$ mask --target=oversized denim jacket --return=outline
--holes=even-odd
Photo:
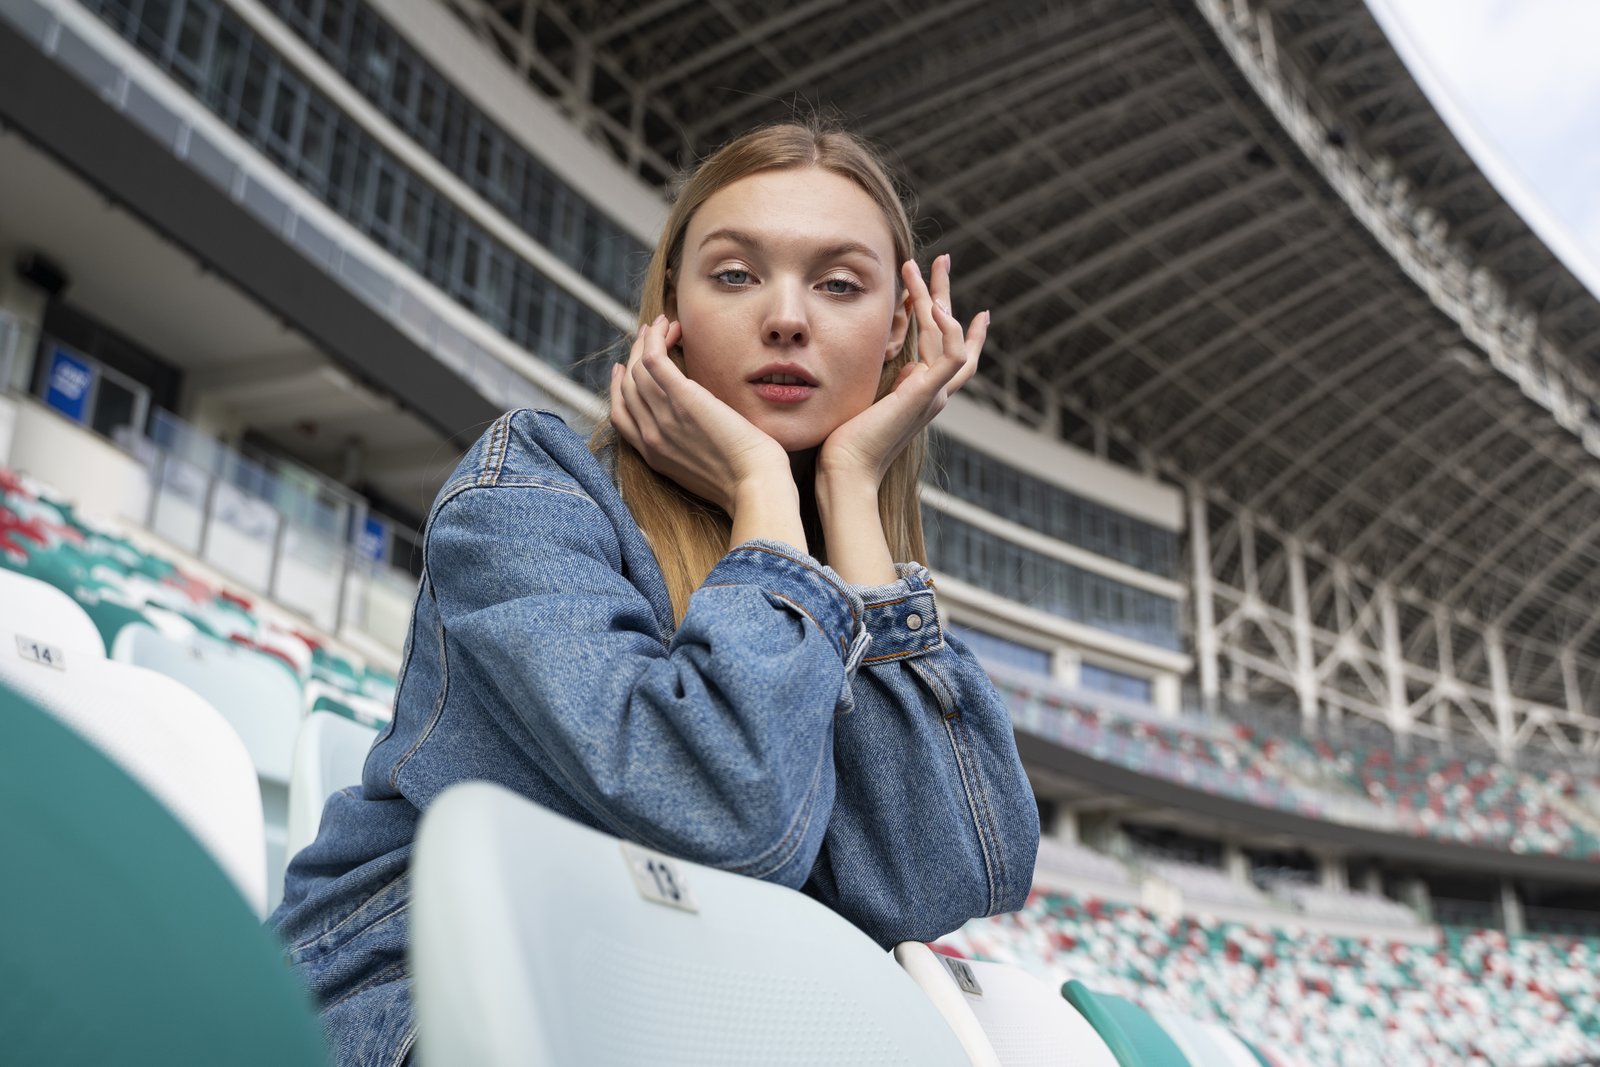
[[[1038,838],[1037,813],[1003,705],[976,660],[946,632],[930,577],[921,565],[901,565],[899,581],[875,588],[852,587],[811,557],[784,543],[752,541],[730,550],[695,593],[678,627],[656,559],[604,467],[556,415],[524,409],[500,417],[466,456],[433,505],[425,538],[424,569],[402,667],[396,714],[367,757],[362,782],[328,800],[317,840],[292,859],[282,904],[271,918],[320,1007],[339,1064],[396,1064],[407,1058],[415,1035],[405,956],[408,863],[419,816],[442,790],[475,778],[498,783],[582,823],[677,856],[806,891],[883,944],[936,938],[974,917],[1017,909],[1028,892]]]

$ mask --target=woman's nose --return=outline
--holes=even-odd
[[[763,327],[764,340],[768,345],[803,346],[809,342],[809,326],[806,314],[803,295],[787,286],[774,286],[772,301],[768,308]]]

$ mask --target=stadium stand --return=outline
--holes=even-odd
[[[1322,935],[1289,926],[1238,923],[1191,915],[1168,920],[1135,905],[1057,892],[1036,892],[1022,912],[972,923],[939,945],[967,957],[1012,963],[1054,984],[1073,978],[1094,990],[1132,998],[1154,1013],[1168,1012],[1227,1025],[1256,1046],[1294,1050],[1309,1063],[1356,1067],[1379,1063],[1517,1065],[1563,1063],[1600,1054],[1600,1002],[1592,978],[1600,957],[1600,940],[1560,937],[1510,937],[1498,931],[1446,929],[1435,945]]]
[[[990,665],[991,674],[1021,728],[1100,759],[1236,799],[1332,821],[1383,828],[1420,837],[1505,848],[1518,853],[1560,855],[1580,859],[1600,858],[1600,805],[1596,805],[1596,777],[1566,770],[1526,772],[1489,757],[1470,758],[1430,752],[1397,757],[1395,740],[1387,732],[1347,748],[1327,740],[1273,735],[1239,723],[1185,717],[1160,720],[1151,713],[1136,717],[1115,703],[1094,704],[1092,695],[1065,689],[1058,683]]]

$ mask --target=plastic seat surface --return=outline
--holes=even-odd
[[[1160,1011],[1154,1016],[1161,1026],[1180,1048],[1194,1067],[1257,1067],[1257,1060],[1247,1047],[1222,1027],[1185,1016]]]
[[[1117,1059],[1091,1025],[1052,988],[1016,966],[977,960],[951,960],[916,941],[895,946],[894,957],[929,997],[958,1036],[975,1065],[992,1063],[1007,1067],[1118,1067]],[[964,987],[955,975],[963,970],[976,988]]]
[[[410,950],[423,1063],[517,1064],[650,1065],[760,1064],[770,1067],[858,1064],[967,1065],[961,1045],[911,979],[869,938],[821,904],[788,888],[629,848],[490,783],[474,782],[447,789],[424,814],[413,859]],[[674,898],[694,911],[661,902]]]
[[[0,718],[6,722],[6,743],[0,747],[0,849],[10,870],[27,876],[0,878],[0,912],[27,920],[10,923],[0,946],[0,972],[8,976],[0,1013],[6,1063],[72,1066],[100,1065],[215,1064],[306,1067],[327,1062],[312,1007],[284,964],[279,948],[208,856],[156,800],[74,731],[0,685]]]
[[[41,580],[0,568],[0,643],[0,656],[11,657],[25,654],[16,642],[21,639],[59,649],[68,656],[102,660],[106,658],[106,645],[92,619],[72,597],[53,585]]]
[[[267,862],[260,795],[252,763],[239,737],[218,712],[185,686],[150,670],[103,659],[70,662],[62,669],[0,654],[0,681],[46,710],[99,749],[163,803],[225,869],[254,913],[266,915]]]
[[[287,786],[290,777],[294,743],[301,716],[301,696],[293,677],[285,668],[253,651],[199,635],[188,641],[178,641],[147,627],[127,630],[114,648],[116,658],[160,672],[189,686],[218,709],[243,739],[261,779]]]
[[[292,774],[289,788],[286,856],[291,857],[316,838],[323,808],[328,798],[337,791],[360,783],[366,757],[379,731],[329,711],[314,711],[301,722],[295,749]]]
[[[1120,1067],[1194,1067],[1174,1040],[1147,1011],[1125,998],[1112,994],[1097,993],[1073,978],[1062,985],[1062,996],[1088,1020],[1116,1057]]]

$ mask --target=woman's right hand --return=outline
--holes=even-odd
[[[681,336],[681,325],[663,315],[637,332],[627,364],[613,366],[610,387],[612,421],[622,439],[637,450],[652,469],[733,516],[739,503],[754,493],[769,491],[775,479],[787,480],[789,493],[794,491],[789,461],[780,444],[682,372],[667,353]]]

